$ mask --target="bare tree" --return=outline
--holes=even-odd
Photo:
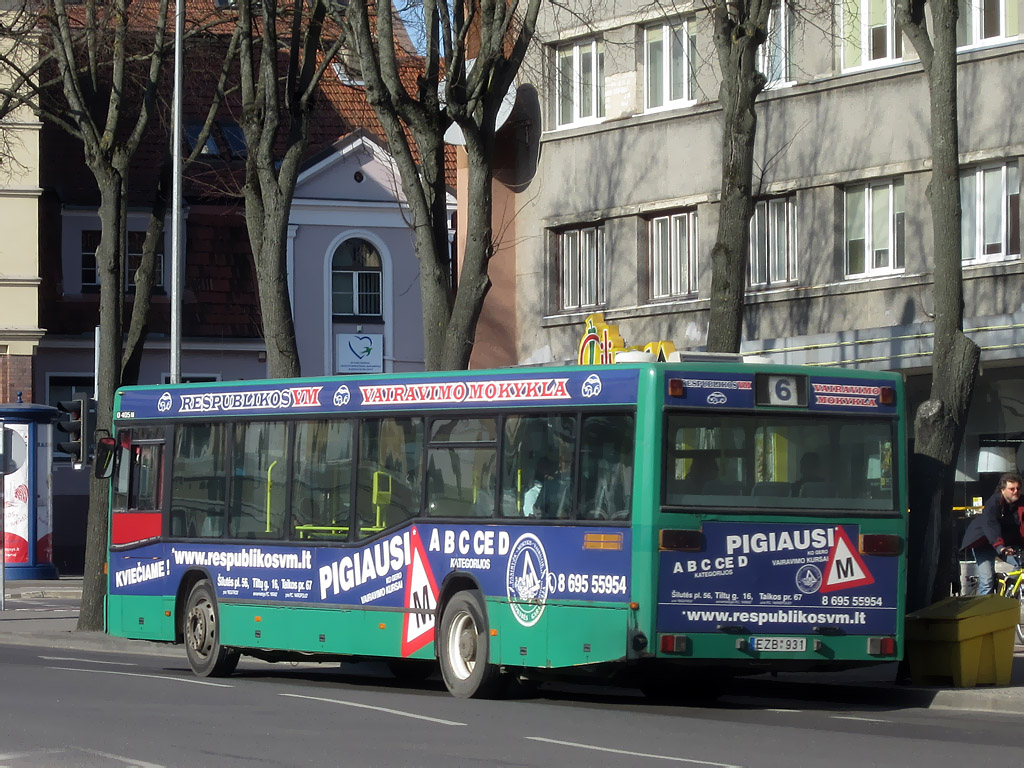
[[[114,2],[50,0],[44,4],[27,3],[0,16],[0,36],[6,42],[0,52],[0,116],[20,107],[32,109],[45,121],[60,127],[81,143],[86,164],[98,188],[101,238],[95,255],[100,286],[100,342],[99,375],[95,388],[98,404],[97,429],[110,431],[114,389],[123,384],[136,382],[156,275],[156,258],[168,200],[169,164],[160,175],[141,257],[132,274],[131,319],[124,345],[126,305],[128,175],[134,158],[154,122],[165,59],[169,53],[167,0],[118,0]],[[107,535],[107,482],[91,482],[86,542],[85,574],[79,628],[102,630],[105,581],[103,573]],[[194,24],[190,36],[223,23],[215,14]],[[224,71],[212,103],[219,104],[224,83]],[[208,117],[204,131],[208,132],[213,117]]]
[[[914,609],[948,595],[953,576],[952,507],[955,468],[975,384],[980,354],[977,345],[963,334],[964,305],[961,242],[961,206],[959,180],[956,33],[959,10],[957,0],[895,0],[897,18],[920,57],[929,88],[932,171],[927,193],[933,219],[934,291],[935,309],[931,391],[915,415],[915,448],[910,478],[911,533],[910,540],[912,569],[908,593],[908,607]]]
[[[755,102],[767,83],[765,75],[758,70],[758,53],[766,39],[772,0],[715,0],[713,7],[714,37],[721,77],[719,96],[722,112],[722,178],[717,235],[712,251],[712,275],[707,350],[718,352],[738,352],[740,348],[749,245],[749,222],[754,209],[753,180],[754,147],[757,125]]]
[[[340,33],[327,42],[324,23],[327,18],[327,0],[297,0],[280,7],[275,0],[239,0],[238,7],[239,52],[242,105],[241,123],[247,145],[246,174],[243,192],[249,238],[255,265],[270,376],[279,377],[299,376],[300,367],[287,281],[287,229],[293,194],[308,144],[310,122],[319,81],[344,43]]]
[[[87,0],[84,6],[68,6],[64,0],[49,0],[40,19],[61,84],[61,95],[68,108],[62,115],[57,108],[48,110],[48,117],[82,141],[86,164],[99,188],[101,236],[96,253],[97,272],[100,282],[100,343],[97,387],[97,430],[111,430],[113,394],[121,379],[122,338],[124,323],[125,249],[128,169],[151,117],[166,49],[167,0],[159,0],[155,6],[131,7],[129,0],[116,0],[110,3]],[[83,591],[78,627],[85,630],[103,629],[104,568],[107,539],[107,481],[91,479]],[[139,40],[140,16],[148,43]]]
[[[519,70],[534,34],[541,0],[479,0],[451,5],[445,0],[424,0],[421,6],[424,53],[422,58],[412,56],[403,44],[406,35],[396,33],[392,0],[369,3],[365,0],[349,2],[344,23],[357,48],[368,101],[378,115],[401,177],[402,187],[411,212],[423,295],[425,362],[428,369],[463,369],[468,366],[482,304],[490,285],[488,265],[493,252],[492,211],[492,179],[496,119],[499,107]],[[456,291],[452,283],[446,195],[444,133],[455,122],[465,136],[468,176],[465,229],[466,243]]]

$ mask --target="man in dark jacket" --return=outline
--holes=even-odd
[[[971,519],[966,529],[960,550],[972,550],[977,564],[978,595],[992,594],[993,589],[995,560],[997,556],[1018,567],[1020,562],[1018,555],[1024,542],[1019,506],[1021,478],[1017,473],[1005,473],[1000,478],[997,490],[987,501],[981,514]]]

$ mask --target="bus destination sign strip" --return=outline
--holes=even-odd
[[[893,415],[897,412],[898,403],[882,403],[882,389],[894,387],[893,381],[882,379],[845,378],[830,376],[770,374],[771,389],[764,404],[776,407],[798,406],[797,393],[807,389],[806,409],[815,412],[836,412]],[[666,395],[667,404],[688,407],[711,409],[736,409],[749,410],[755,407],[755,378],[757,371],[736,373],[709,372],[667,372],[666,379],[682,379],[683,391],[681,396]]]
[[[599,372],[585,371],[515,370],[484,377],[390,378],[386,380],[354,377],[330,380],[307,380],[293,383],[251,381],[123,391],[115,419],[162,419],[193,416],[216,417],[292,413],[372,412],[393,409],[441,409],[453,407],[603,405],[635,404],[637,397],[639,370],[610,368]]]

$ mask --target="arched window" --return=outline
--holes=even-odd
[[[354,238],[345,241],[336,250],[332,259],[332,312],[335,317],[348,317],[364,316],[379,317],[382,311],[381,290],[382,283],[381,256],[375,247],[365,239]]]

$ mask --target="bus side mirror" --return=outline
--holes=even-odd
[[[93,465],[94,477],[98,479],[106,479],[111,477],[114,467],[114,457],[116,449],[116,440],[112,437],[102,437],[97,440],[96,445]]]

